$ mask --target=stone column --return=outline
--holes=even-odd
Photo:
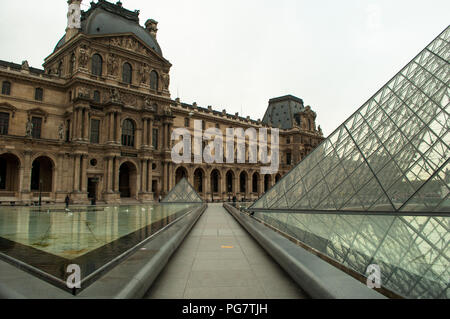
[[[106,158],[107,168],[107,175],[106,173],[107,179],[107,193],[112,193],[113,191],[113,159],[112,157],[108,157]]]
[[[75,155],[74,158],[74,172],[73,187],[73,191],[75,192],[79,192],[80,186],[80,157],[79,155]]]
[[[247,174],[247,185],[245,197],[247,200],[251,198],[252,188],[252,173],[251,175],[248,171]]]
[[[147,191],[147,160],[142,160],[141,163],[141,191],[142,193],[146,193]]]
[[[166,178],[167,172],[166,167],[167,169],[167,164],[166,162],[162,162],[163,168],[162,173],[162,177],[161,181],[162,181],[161,185],[162,193],[165,193],[167,187],[166,186]]]
[[[149,119],[148,136],[148,144],[149,146],[153,146],[153,119]]]
[[[59,154],[58,157],[58,165],[57,169],[58,175],[56,191],[59,192],[60,192],[64,191],[63,186],[63,172],[64,172],[63,168],[64,158],[64,154]]]
[[[84,124],[84,134],[83,138],[87,141],[89,140],[89,113],[88,109],[85,109]]]
[[[116,156],[114,159],[114,163],[113,167],[114,167],[113,171],[114,177],[114,189],[113,191],[117,193],[119,192],[119,168],[120,170],[119,164],[119,160]]]
[[[110,142],[114,141],[114,113],[110,112],[112,113],[108,113],[107,118],[108,116],[108,122],[107,120],[108,126],[108,142]]]
[[[23,171],[24,169],[23,177],[21,183],[21,191],[24,192],[28,192],[28,194],[31,190],[31,164],[32,166],[31,159],[31,155],[32,155],[31,151],[26,151],[24,152],[25,156],[25,159],[23,165]]]
[[[117,112],[116,115],[116,135],[115,140],[117,144],[121,144],[120,138],[121,134],[120,119],[120,113]]]
[[[143,121],[144,126],[143,124],[142,139],[142,145],[144,146],[148,146],[148,119],[145,118]]]
[[[149,160],[147,162],[147,191],[148,193],[152,193],[152,179],[153,177],[152,173],[153,169],[152,166],[152,162],[153,161]]]
[[[87,191],[87,155],[81,155],[81,191],[84,193],[88,192]]]
[[[79,108],[77,110],[77,127],[76,131],[77,133],[76,135],[78,140],[81,139],[82,139],[82,133],[83,135],[82,128],[82,110],[83,109]]]

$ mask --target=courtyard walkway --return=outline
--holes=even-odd
[[[302,299],[307,297],[302,291],[279,266],[220,204],[209,204],[208,208],[170,260],[144,298],[151,299],[291,299]]]

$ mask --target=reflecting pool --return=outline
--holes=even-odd
[[[187,213],[201,206],[201,204],[155,204],[153,205],[119,206],[93,207],[71,206],[68,211],[64,208],[8,207],[0,207],[0,255],[9,261],[17,260],[35,268],[52,278],[64,281],[67,275],[66,270],[68,264],[79,264],[82,272],[82,278],[89,276],[117,257],[140,243]]]

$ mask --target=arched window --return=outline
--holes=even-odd
[[[129,84],[133,83],[132,82],[132,68],[130,64],[129,63],[125,63],[123,66],[122,79],[123,82]]]
[[[135,126],[133,121],[129,119],[127,119],[123,122],[122,135],[122,145],[132,147],[134,147],[135,141],[134,143],[135,137]]]
[[[5,95],[10,95],[11,93],[10,94],[11,88],[11,83],[7,81],[4,81],[2,84],[2,94]]]
[[[99,103],[100,103],[100,93],[97,89],[95,92],[94,90],[93,98],[94,102]]]
[[[102,62],[103,64],[102,57],[98,54],[94,54],[92,57],[92,74],[97,76],[101,76],[102,74]]]
[[[157,90],[158,88],[158,74],[157,72],[153,70],[150,74],[150,88],[153,90]]]

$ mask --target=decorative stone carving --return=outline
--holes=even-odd
[[[147,78],[148,73],[149,75],[150,69],[148,65],[144,63],[145,64],[141,64],[139,72],[140,82],[140,83],[147,84],[148,81]]]
[[[144,100],[144,110],[154,112],[156,111],[149,96],[147,96]]]
[[[112,76],[117,76],[118,72],[118,64],[117,57],[113,54],[111,54],[108,56],[107,63],[108,74]]]
[[[29,68],[29,64],[27,60],[26,60],[22,62],[21,69],[27,71],[29,71],[30,67]]]
[[[81,48],[80,46],[78,61],[79,59],[79,66],[82,68],[86,68],[89,60],[88,50],[86,46],[82,46]]]
[[[78,97],[85,98],[90,98],[90,89],[89,89],[85,87],[82,87],[78,88]]]
[[[319,124],[318,129],[320,136],[323,136],[323,132],[320,125]]]
[[[165,105],[163,108],[163,114],[166,116],[172,116],[173,114],[171,108],[171,106],[169,105]]]
[[[28,122],[26,124],[26,137],[31,137],[32,135],[33,128],[33,124],[31,120],[32,119],[28,119]]]
[[[126,104],[126,105],[135,106],[137,105],[137,100],[135,96],[131,94],[124,94],[122,97],[122,102]]]
[[[168,89],[170,84],[170,78],[169,74],[162,74],[162,80],[164,87],[164,89]]]
[[[59,140],[62,140],[60,141],[64,140],[64,123],[61,123],[58,128],[58,134]]]
[[[121,99],[119,90],[115,89],[117,88],[113,88],[111,89],[110,90],[110,97],[112,102],[116,103],[120,103],[122,102]]]

